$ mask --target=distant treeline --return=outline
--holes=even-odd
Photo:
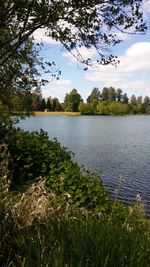
[[[46,99],[42,97],[41,89],[36,89],[31,92],[20,93],[16,95],[13,99],[12,103],[13,103],[12,109],[15,111],[22,111],[20,110],[29,111],[31,110],[36,111],[65,111],[80,112],[84,115],[113,115],[136,114],[150,114],[150,97],[145,95],[145,97],[132,95],[130,98],[120,89],[116,89],[113,87],[104,87],[101,91],[97,88],[93,88],[85,103],[81,96],[76,89],[71,90],[70,93],[67,93],[62,104],[57,97],[53,98],[49,97]]]
[[[129,98],[126,93],[125,93],[120,89],[116,89],[113,87],[104,87],[101,92],[98,88],[94,88],[91,93],[88,97],[86,103],[81,102],[78,108],[82,115],[83,114],[89,114],[110,115],[115,115],[136,114],[150,114],[150,97],[145,95],[144,99],[142,96],[135,97],[137,96],[133,95]]]

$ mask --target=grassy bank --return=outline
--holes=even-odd
[[[57,115],[58,117],[58,115],[73,116],[79,116],[80,114],[80,112],[70,112],[64,111],[56,112],[58,111],[53,112],[55,111],[43,112],[45,111],[41,112],[43,111],[37,111],[39,112],[34,112],[35,115]]]
[[[122,205],[118,200],[116,194],[116,199],[113,203],[109,198],[105,188],[103,186],[100,177],[94,177],[87,172],[81,170],[78,165],[73,162],[71,154],[65,149],[61,147],[57,140],[49,140],[47,135],[42,131],[39,133],[31,133],[16,129],[8,129],[2,128],[0,132],[0,236],[0,266],[5,267],[17,266],[24,267],[36,266],[49,267],[125,267],[150,267],[150,225],[144,214],[142,204],[138,202],[133,206]]]
[[[0,203],[0,229],[1,233],[0,252],[0,266],[4,267],[13,266],[23,266],[30,267],[34,266],[53,267],[86,267],[121,267],[149,267],[150,259],[150,230],[149,226],[140,214],[137,207],[130,209],[130,212],[126,212],[126,217],[122,221],[118,211],[114,209],[112,213],[104,216],[100,213],[83,208],[73,208],[69,205],[64,205],[57,202],[57,198],[54,193],[46,194],[46,190],[43,186],[43,181],[39,182],[36,186],[31,186],[26,193],[19,195],[16,202],[14,196],[9,195],[5,195],[5,203],[1,196]]]

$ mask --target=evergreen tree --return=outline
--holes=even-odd
[[[111,103],[111,101],[116,101],[116,91],[114,87],[109,87],[108,90],[108,99]]]
[[[59,98],[55,98],[53,99],[52,100],[52,110],[55,111],[62,111],[63,108],[62,107],[58,99]]]
[[[122,91],[119,87],[116,92],[116,98],[118,102],[121,102],[122,100]]]
[[[109,97],[109,89],[106,87],[105,86],[102,90],[101,97],[102,101],[108,101]]]
[[[40,105],[40,110],[43,111],[46,109],[46,103],[44,98],[43,97]]]
[[[133,105],[137,105],[137,99],[135,95],[132,95],[130,99],[130,104]]]
[[[128,104],[129,100],[129,99],[126,93],[124,93],[122,97],[122,103],[124,104]]]
[[[51,99],[49,97],[47,100],[46,107],[50,112],[51,109]]]
[[[145,96],[143,102],[143,111],[148,114],[150,114],[150,97],[149,96]]]

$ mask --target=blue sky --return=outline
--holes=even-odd
[[[50,38],[45,36],[44,30],[38,30],[34,35],[35,40],[43,41],[44,45],[41,54],[45,60],[54,61],[62,73],[60,79],[61,80],[52,80],[50,73],[42,78],[47,78],[50,82],[42,88],[43,97],[58,97],[62,101],[64,100],[65,94],[69,92],[75,87],[85,101],[86,99],[94,87],[97,87],[101,90],[105,86],[112,86],[116,88],[120,88],[130,96],[133,94],[145,96],[146,95],[150,95],[150,30],[144,35],[128,35],[126,34],[122,35],[123,42],[115,46],[111,52],[117,55],[120,62],[117,67],[111,65],[107,66],[102,66],[100,65],[94,68],[89,68],[86,72],[83,70],[84,66],[80,64],[73,56],[66,51],[64,49],[61,45]],[[143,13],[144,11],[144,17],[150,27],[150,0],[144,0]],[[87,58],[89,56],[94,59],[95,55],[95,49],[88,50],[82,47],[80,53]]]

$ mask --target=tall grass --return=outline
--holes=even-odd
[[[0,233],[1,237],[0,246],[0,266],[4,267],[13,266],[31,266],[74,267],[83,266],[104,267],[108,266],[121,267],[129,266],[142,267],[146,267],[150,266],[150,230],[149,223],[139,215],[137,206],[123,210],[124,216],[120,215],[123,209],[116,202],[112,213],[107,216],[103,216],[95,211],[89,211],[83,208],[73,208],[67,205],[65,206],[58,203],[55,194],[48,195],[45,189],[44,179],[36,183],[27,189],[25,193],[20,194],[17,198],[5,191],[0,199]]]

